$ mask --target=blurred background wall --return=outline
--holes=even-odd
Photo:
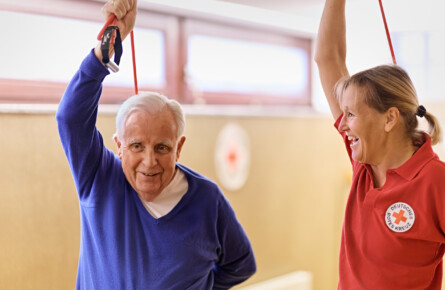
[[[247,284],[298,270],[312,271],[315,278],[315,289],[335,289],[337,277],[337,259],[344,201],[348,190],[349,174],[348,162],[340,139],[332,125],[332,119],[321,117],[231,117],[187,116],[186,143],[180,162],[195,169],[218,182],[215,170],[214,154],[218,131],[229,122],[235,122],[246,131],[251,142],[251,169],[245,185],[238,191],[222,189],[234,208],[252,243],[258,263],[258,272]],[[78,202],[70,171],[59,141],[54,114],[0,114],[0,129],[2,136],[0,143],[0,173],[1,179],[0,234],[0,289],[74,289],[80,237]],[[98,126],[108,147],[115,148],[111,137],[115,129],[113,114],[100,114]]]

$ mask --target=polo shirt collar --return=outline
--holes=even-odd
[[[424,133],[425,142],[414,154],[409,160],[399,167],[395,169],[391,169],[387,171],[392,171],[396,173],[402,177],[407,180],[412,180],[425,165],[432,159],[436,156],[436,155],[432,148],[431,139],[428,135]]]

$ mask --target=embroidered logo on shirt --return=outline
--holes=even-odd
[[[405,232],[409,230],[413,225],[415,220],[415,216],[414,211],[411,206],[402,202],[398,202],[393,204],[387,209],[385,217],[386,224],[391,231],[398,232]]]

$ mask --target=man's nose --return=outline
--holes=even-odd
[[[156,154],[153,149],[148,149],[146,148],[143,153],[144,154],[143,159],[143,161],[144,165],[150,168],[156,166],[158,162],[157,163],[157,158]]]

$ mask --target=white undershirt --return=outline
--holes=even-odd
[[[181,169],[177,168],[174,177],[164,190],[151,202],[146,201],[140,198],[145,207],[150,214],[156,219],[166,215],[177,205],[188,189],[188,183],[185,175]]]

